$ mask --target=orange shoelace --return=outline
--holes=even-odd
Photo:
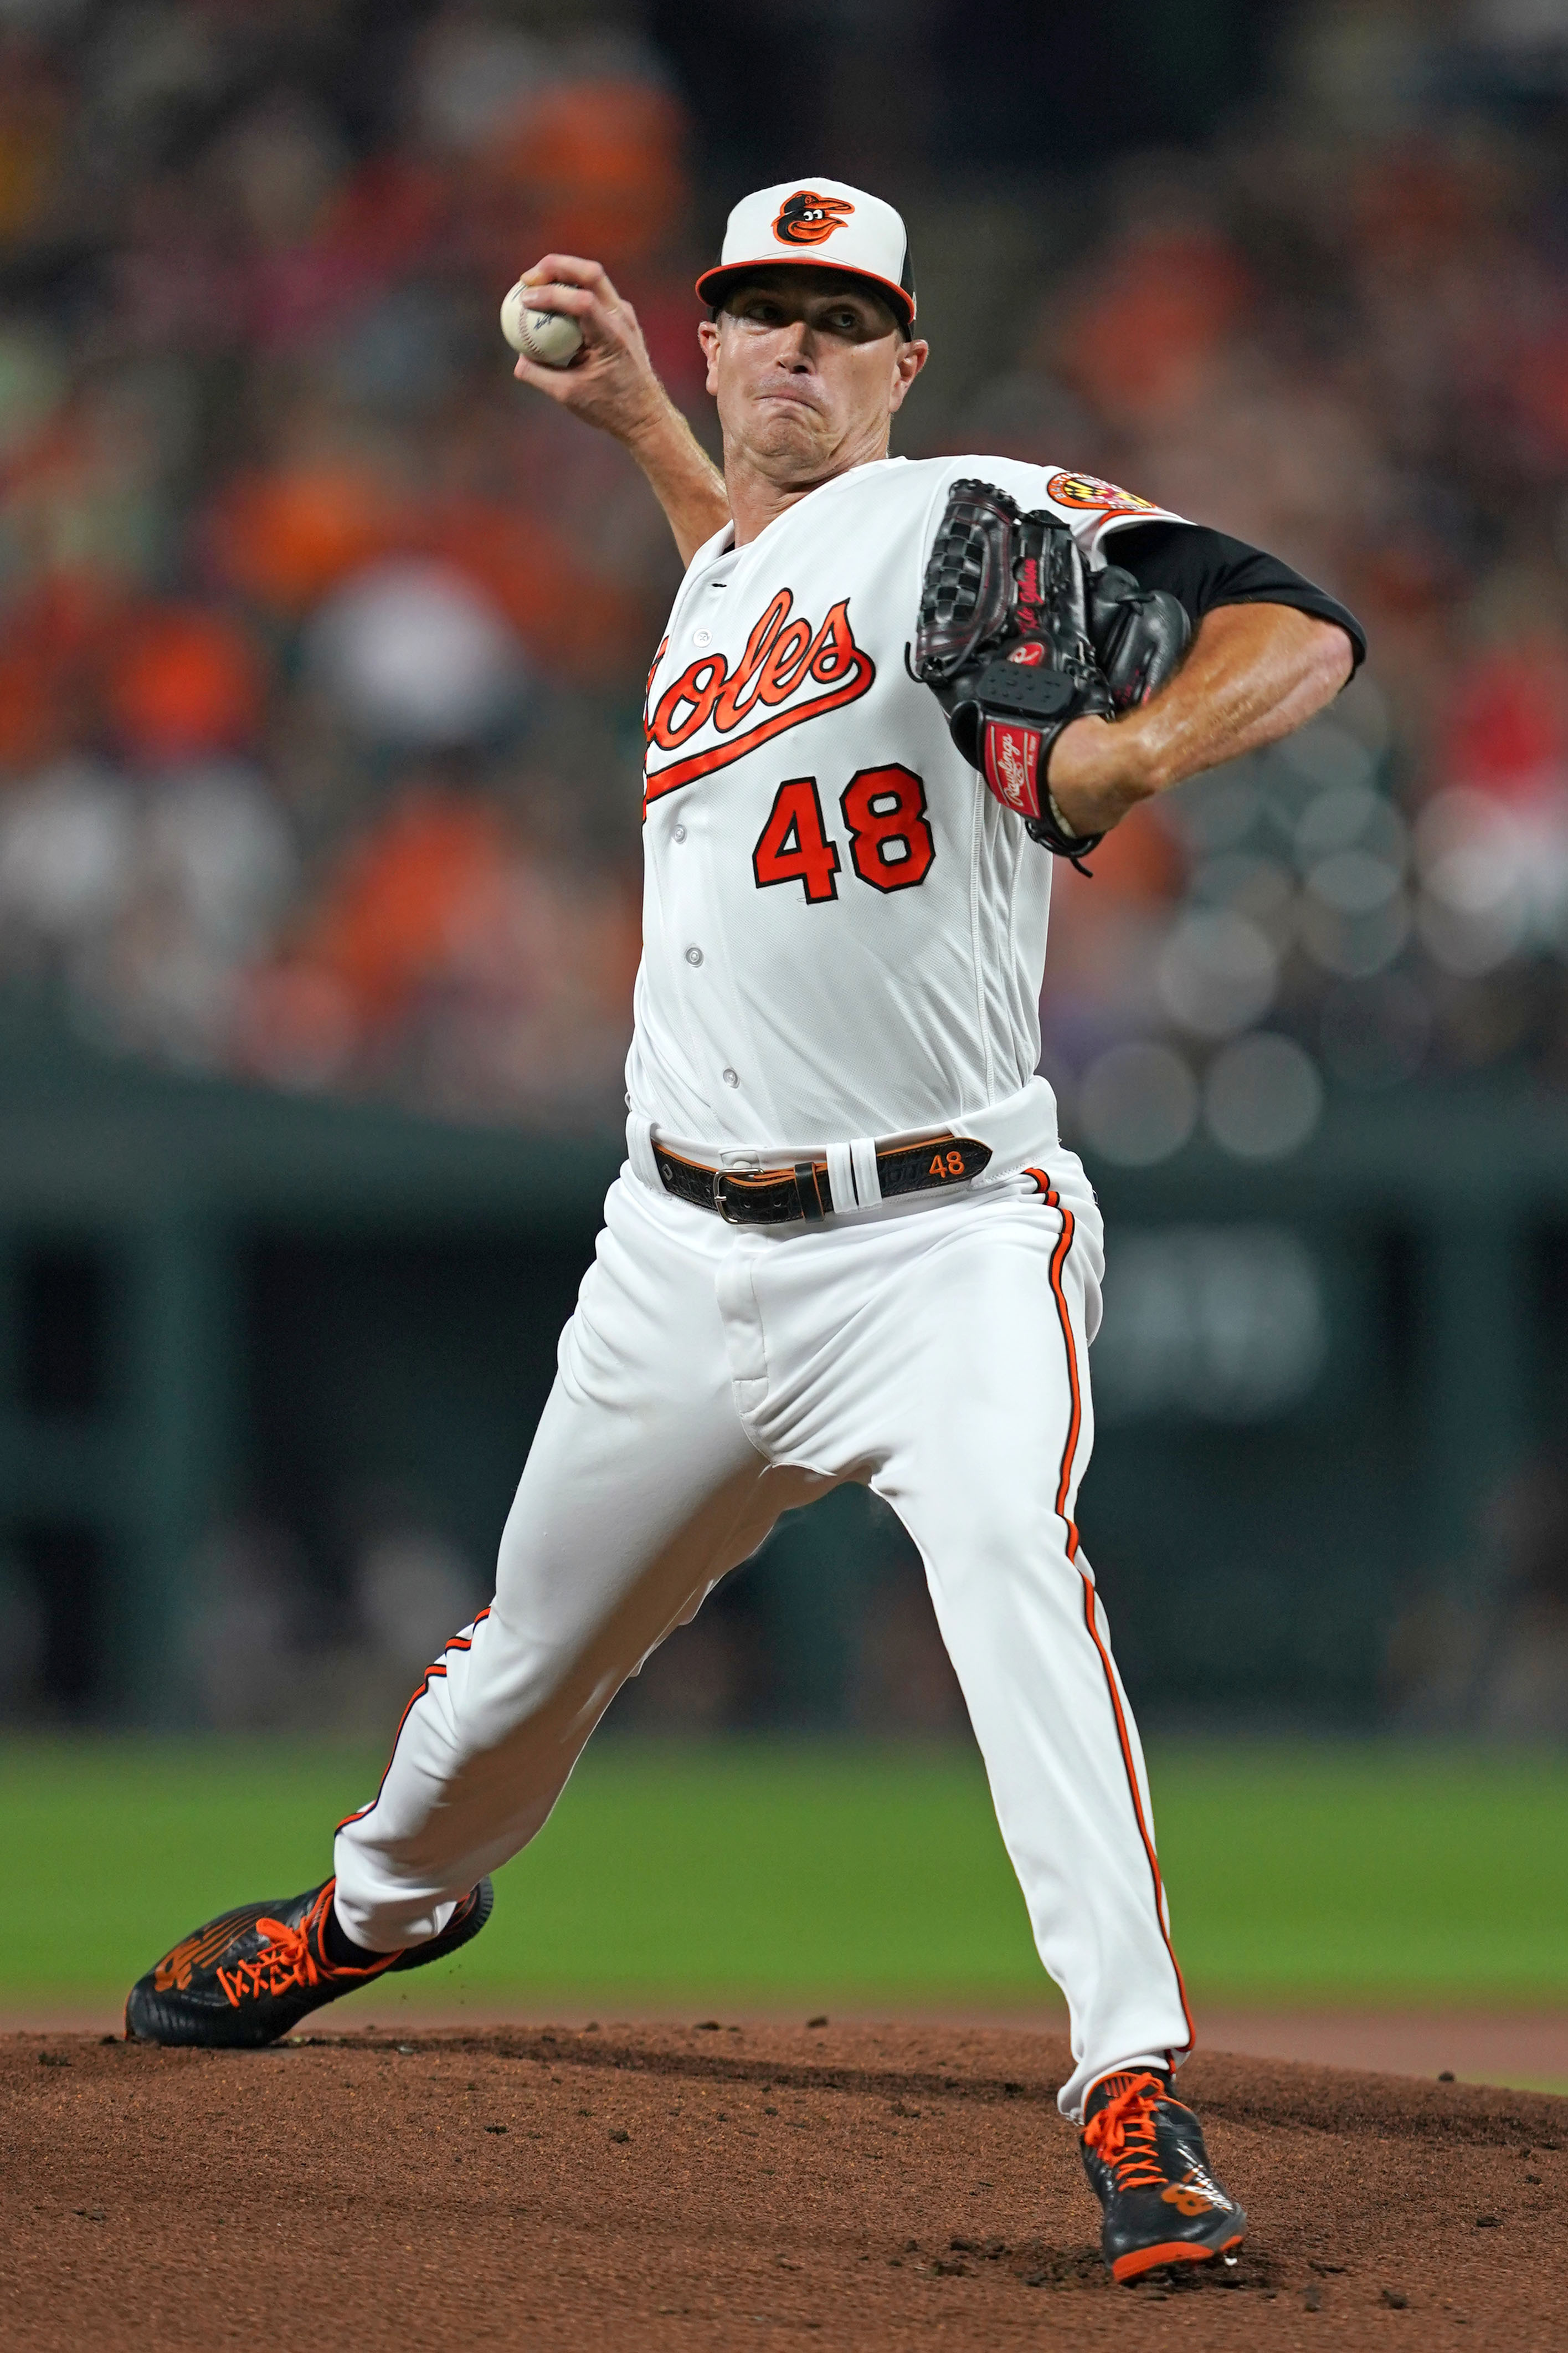
[[[1166,2179],[1155,2154],[1155,2122],[1158,2099],[1164,2095],[1164,2085],[1156,2075],[1147,2072],[1129,2077],[1121,2087],[1084,2127],[1084,2145],[1112,2169],[1118,2189],[1123,2191],[1140,2188],[1164,2188]]]
[[[232,1969],[218,1968],[215,1974],[229,2005],[237,2007],[242,1999],[280,1995],[300,1985],[314,1986],[331,1971],[312,1951],[304,1925],[296,1929],[264,1915],[256,1921],[256,1930],[268,1939],[265,1949],[250,1959],[239,1963]]]

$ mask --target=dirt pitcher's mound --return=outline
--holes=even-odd
[[[1563,2271],[1568,2246],[1568,2100],[1207,2055],[1183,2072],[1221,2175],[1251,2211],[1251,2233],[1237,2266],[1119,2290],[1103,2272],[1075,2138],[1053,2109],[1064,2045],[1016,2032],[911,2026],[600,2028],[310,2037],[262,2054],[164,2052],[71,2035],[14,2036],[0,2042],[0,2302],[5,2342],[44,2352],[296,2344],[345,2348],[730,2348],[798,2337],[836,2348],[1152,2345],[1532,2348],[1568,2342]]]

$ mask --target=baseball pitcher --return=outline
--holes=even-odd
[[[539,1831],[616,1691],[793,1506],[856,1480],[889,1504],[919,1548],[1044,1965],[1068,2001],[1073,2066],[1058,2105],[1077,2124],[1117,2279],[1233,2251],[1246,2217],[1211,2172],[1197,2119],[1171,2092],[1194,2031],[1171,1938],[1142,1754],[1074,1514],[1094,1434],[1088,1353],[1100,1316],[1101,1219],[1036,1061],[1052,875],[1154,794],[1295,729],[1342,687],[1364,649],[1354,617],[1278,560],[1089,475],[977,454],[915,462],[889,457],[889,427],[926,361],[903,221],[885,202],[823,178],[753,193],[732,212],[699,330],[724,438],[721,479],[654,377],[634,315],[595,263],[551,254],[526,276],[531,304],[574,319],[583,341],[566,368],[520,359],[518,377],[626,444],[649,479],[688,565],[647,685],[645,942],[627,1072],[627,1151],[500,1545],[494,1601],[446,1645],[406,1706],[380,1791],[337,1829],[333,1877],[297,1897],[226,1913],[178,1945],[131,1991],[127,2033],[168,2043],[264,2044],[342,1992],[452,1953],[485,1925],[494,1870]]]

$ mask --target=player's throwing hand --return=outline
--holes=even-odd
[[[542,258],[518,282],[531,293],[531,308],[574,317],[584,337],[582,347],[566,367],[543,366],[520,354],[512,370],[519,381],[543,393],[561,406],[623,443],[658,488],[684,563],[730,516],[725,483],[654,372],[637,315],[596,260],[552,252]]]
[[[530,290],[531,308],[574,318],[584,337],[582,348],[566,366],[544,366],[520,353],[513,370],[518,379],[543,392],[585,421],[624,440],[658,415],[668,399],[653,370],[637,314],[616,289],[600,263],[576,256],[549,253],[521,276],[520,285]]]

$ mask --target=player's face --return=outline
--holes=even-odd
[[[705,322],[700,332],[709,364],[708,388],[717,401],[729,461],[741,455],[775,480],[817,480],[885,450],[890,421],[928,354],[925,343],[900,337],[889,309],[861,281],[817,270],[782,269],[747,281],[728,297],[718,322]]]

